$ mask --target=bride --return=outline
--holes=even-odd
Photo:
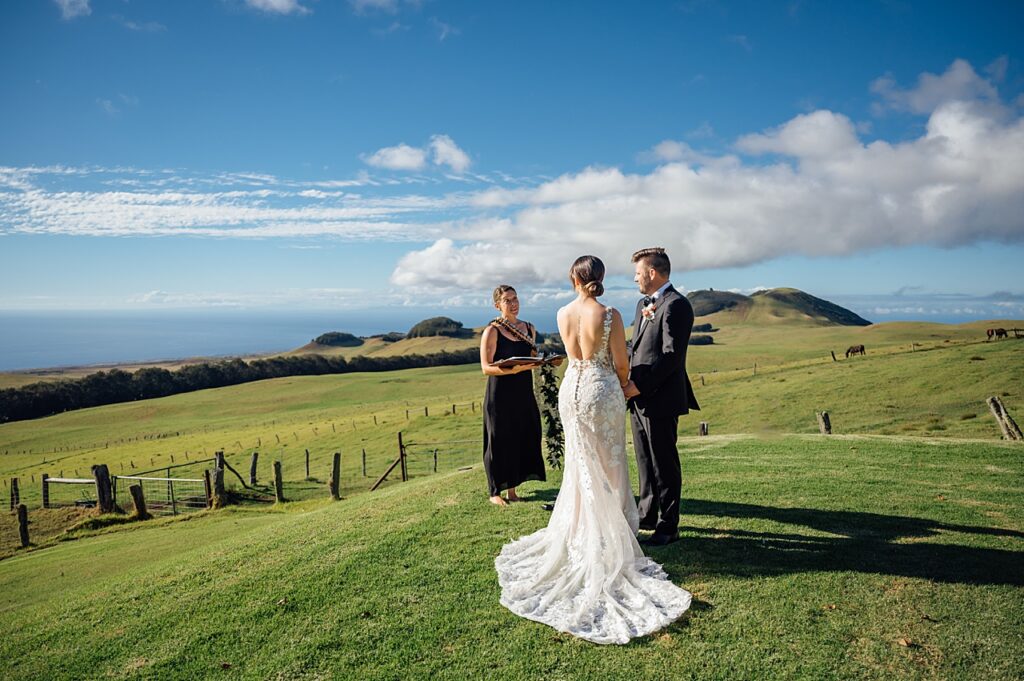
[[[502,593],[500,603],[516,614],[599,644],[622,643],[663,628],[690,608],[691,594],[671,583],[660,565],[645,557],[636,539],[638,513],[630,485],[625,446],[625,403],[621,387],[627,382],[629,368],[623,322],[617,310],[601,305],[597,299],[603,292],[604,265],[596,256],[582,256],[573,263],[569,274],[578,298],[558,311],[558,326],[570,361],[559,390],[559,412],[565,431],[565,466],[562,484],[548,527],[505,545],[495,562]]]

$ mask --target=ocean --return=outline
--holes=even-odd
[[[177,359],[192,357],[232,356],[283,351],[302,346],[320,334],[330,331],[342,331],[364,336],[391,331],[405,332],[421,319],[446,313],[410,307],[378,311],[226,311],[102,312],[72,311],[0,312],[0,371]],[[488,318],[486,310],[460,316],[450,311],[446,314],[470,326],[483,324]]]

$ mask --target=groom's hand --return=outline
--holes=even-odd
[[[640,395],[640,391],[632,380],[629,380],[623,388],[622,388],[625,399],[631,399],[639,395]]]

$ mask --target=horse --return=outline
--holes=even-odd
[[[995,334],[996,329],[992,328],[990,328],[986,330],[987,340],[991,340]]]
[[[998,328],[994,330],[996,339],[1003,338],[1008,338],[1008,334],[1005,328]]]
[[[847,359],[852,355],[866,355],[865,345],[856,345],[850,346],[847,350],[845,354]]]

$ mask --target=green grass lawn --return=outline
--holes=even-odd
[[[684,474],[682,541],[651,552],[675,581],[696,594],[691,614],[667,630],[622,647],[589,644],[515,616],[500,607],[493,558],[506,541],[544,526],[548,517],[538,504],[556,495],[559,476],[523,487],[532,502],[500,510],[487,503],[482,469],[425,477],[336,503],[314,500],[259,510],[236,509],[112,528],[0,561],[0,584],[7,634],[0,643],[0,670],[5,678],[484,678],[644,679],[681,678],[943,678],[1014,679],[1024,675],[1024,466],[1019,445],[899,437],[791,435],[777,438],[730,436],[680,440]]]
[[[472,442],[439,447],[439,469],[447,470],[479,460],[480,406],[486,380],[473,365],[377,373],[283,378],[138,402],[81,410],[36,420],[0,425],[0,492],[6,496],[9,477],[19,476],[22,496],[31,508],[41,504],[41,474],[87,477],[93,463],[106,463],[114,474],[128,474],[212,456],[215,450],[226,450],[229,462],[245,475],[252,450],[261,451],[260,480],[269,481],[271,461],[280,459],[293,496],[315,496],[324,484],[305,481],[305,449],[311,450],[310,478],[327,481],[333,451],[343,453],[343,489],[347,495],[366,489],[396,456],[398,431],[410,442],[468,440]],[[708,420],[712,434],[816,432],[815,411],[829,410],[836,433],[900,434],[997,440],[1000,431],[983,400],[999,394],[1012,414],[1024,422],[1024,343],[1015,340],[987,343],[944,342],[945,338],[915,353],[900,344],[848,360],[788,355],[815,352],[816,342],[804,338],[781,341],[773,364],[759,363],[756,376],[751,368],[699,373],[694,368],[735,359],[736,355],[720,355],[727,346],[691,347],[690,369],[703,411],[682,425],[683,433],[695,433],[697,420]],[[432,447],[412,447],[414,474],[432,470]],[[805,331],[838,334],[850,331],[826,326]],[[362,475],[362,450],[367,453],[367,476]],[[922,336],[921,325],[910,325],[911,335]],[[904,338],[890,329],[890,342]],[[748,338],[748,352],[757,353]]]

